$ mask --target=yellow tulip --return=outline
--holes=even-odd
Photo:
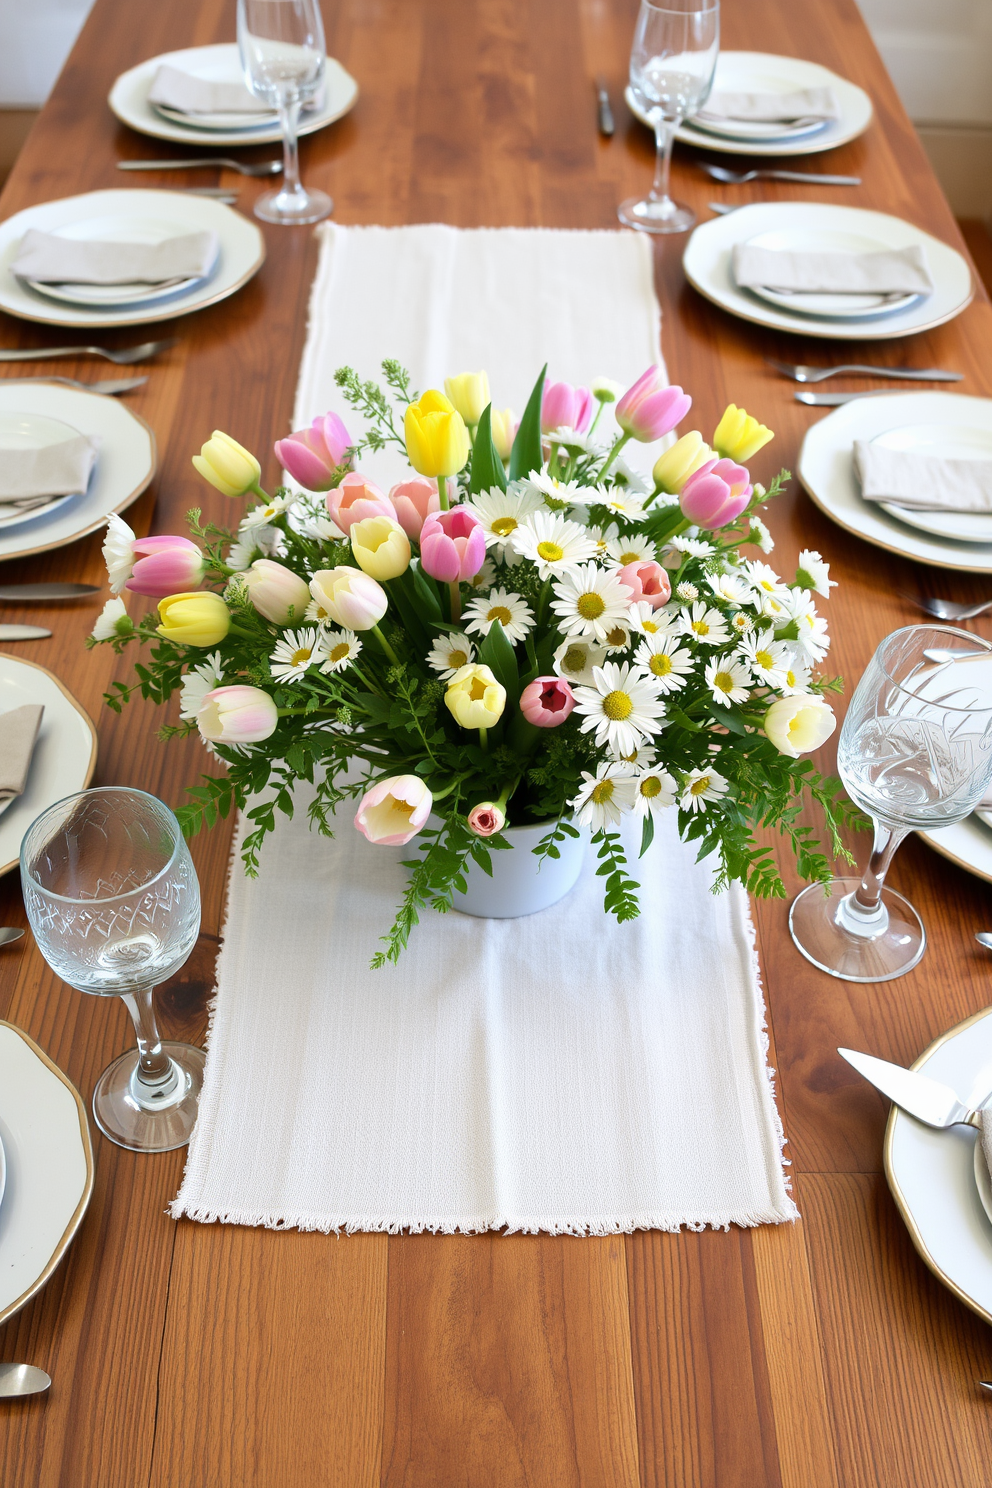
[[[713,453],[698,431],[691,431],[684,435],[658,458],[653,468],[653,477],[656,490],[671,495],[679,495],[687,479],[708,460],[714,458]]]
[[[742,462],[749,460],[755,453],[774,438],[773,432],[735,405],[729,404],[717,427],[712,440],[713,447],[719,456]]]
[[[470,444],[465,422],[446,397],[436,390],[429,390],[416,402],[409,405],[405,413],[404,428],[407,451],[411,463],[418,473],[430,477],[447,477],[457,474],[464,466],[468,458]]]
[[[493,444],[500,459],[505,462],[509,460],[516,429],[516,421],[512,410],[508,407],[502,410],[491,409],[491,429]]]
[[[364,519],[352,524],[349,534],[354,558],[364,572],[379,581],[396,578],[409,568],[411,556],[410,540],[399,523],[384,515]]]
[[[445,697],[445,703],[457,723],[465,729],[490,728],[498,722],[506,706],[506,689],[498,682],[489,667],[481,664],[469,664],[460,668],[449,681]]]
[[[220,643],[227,636],[231,623],[231,616],[221,595],[211,591],[177,593],[159,601],[158,610],[162,623],[157,627],[158,633],[166,639],[181,645],[209,648]]]
[[[225,495],[232,497],[242,496],[258,488],[261,472],[258,460],[227,434],[215,429],[211,438],[202,446],[200,455],[192,457],[192,462],[199,473]]]
[[[485,408],[491,402],[488,376],[484,370],[477,373],[465,373],[445,379],[445,391],[451,403],[467,425],[473,427],[477,425]]]

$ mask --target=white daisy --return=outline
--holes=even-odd
[[[691,610],[687,609],[682,612],[680,619],[681,630],[685,634],[693,636],[700,644],[711,645],[724,645],[731,639],[724,615],[716,608],[708,608],[705,601],[697,601],[692,605]]]
[[[551,607],[557,617],[555,624],[562,636],[584,636],[604,642],[609,631],[626,623],[633,591],[612,571],[604,571],[593,560],[577,566],[554,583]]]
[[[773,631],[766,630],[747,635],[742,639],[739,650],[749,667],[755,679],[773,688],[779,688],[783,685],[791,654],[791,648],[783,642],[775,641]]]
[[[630,753],[619,758],[627,765],[634,774],[653,765],[657,756],[657,750],[649,745],[642,745]]]
[[[582,453],[599,449],[598,441],[588,434],[584,434],[568,426],[561,426],[544,437],[551,444],[559,445],[570,453]]]
[[[706,683],[709,687],[714,701],[722,706],[746,702],[750,695],[749,686],[751,679],[748,667],[730,653],[710,660],[706,665],[704,674]]]
[[[829,578],[829,564],[823,560],[819,552],[811,550],[802,550],[799,555],[796,579],[796,585],[804,589],[811,590],[829,600],[831,587],[836,587],[837,582]]]
[[[739,611],[732,615],[729,622],[731,629],[741,635],[745,635],[751,632],[754,627],[754,622],[752,618],[743,611]]]
[[[487,556],[479,572],[468,581],[471,588],[480,591],[486,591],[495,584],[498,576],[497,569],[492,557]],[[512,562],[517,560],[512,560],[504,556],[504,561],[512,566]]]
[[[479,518],[484,530],[487,548],[494,548],[511,566],[519,561],[519,556],[511,545],[512,535],[525,517],[543,507],[543,498],[538,492],[524,486],[505,491],[495,488],[478,494],[465,503],[466,508]]]
[[[737,606],[743,606],[751,601],[752,591],[743,576],[736,572],[728,571],[723,573],[708,576],[707,581],[708,585],[715,596]]]
[[[311,599],[304,613],[304,619],[313,623],[319,627],[326,627],[333,621],[330,612],[316,599]]]
[[[680,644],[681,637],[670,634],[661,634],[646,637],[635,654],[635,660],[653,679],[662,694],[675,693],[684,686],[693,669],[694,659],[689,649]]]
[[[780,624],[789,619],[791,614],[787,593],[784,598],[758,592],[755,597],[754,606],[762,617]]]
[[[817,662],[823,660],[829,648],[830,642],[825,618],[816,614],[811,607],[810,611],[795,618],[798,630],[797,643],[804,657]]]
[[[204,697],[222,682],[224,674],[219,650],[208,655],[199,665],[191,668],[185,673],[180,696],[180,716],[182,720],[193,721],[197,718]]]
[[[669,546],[676,551],[697,558],[705,558],[715,555],[716,549],[710,542],[681,535],[671,538]]]
[[[581,564],[595,555],[596,545],[583,527],[555,513],[547,511],[537,511],[530,514],[514,532],[511,540],[515,551],[535,564],[542,580],[575,571]]]
[[[588,489],[575,481],[561,481],[549,472],[530,471],[527,483],[529,490],[538,497],[539,505],[554,511],[563,510],[566,506],[577,505],[585,505],[589,499]]]
[[[649,636],[672,634],[679,630],[679,619],[681,612],[677,606],[668,605],[655,609],[646,601],[639,601],[628,610],[628,623],[635,632]]]
[[[645,515],[644,505],[629,488],[618,487],[611,489],[599,487],[595,499],[596,504],[604,505],[611,513],[631,522],[641,521]]]
[[[107,531],[102,550],[107,569],[112,594],[116,595],[120,593],[131,574],[135,559],[133,548],[135,533],[118,515],[112,514],[107,521]]]
[[[584,733],[595,731],[595,743],[601,747],[606,745],[617,755],[629,754],[644,740],[661,731],[665,706],[657,681],[629,663],[604,662],[603,666],[594,668],[592,687],[582,686],[576,689],[576,712],[585,716],[580,730]]]
[[[99,642],[131,634],[134,628],[133,624],[128,615],[123,600],[117,596],[107,601],[91,632],[93,639]]]
[[[704,770],[695,769],[687,773],[684,778],[679,803],[682,810],[694,812],[705,812],[707,802],[717,801],[727,794],[730,782],[712,767]]]
[[[464,609],[464,621],[467,632],[487,635],[495,621],[499,621],[506,636],[513,642],[522,641],[534,627],[534,613],[521,596],[498,586],[492,589],[486,596],[470,600]]]
[[[693,602],[698,599],[699,593],[697,586],[689,581],[684,581],[679,583],[675,591],[677,598],[687,603]]]
[[[611,467],[609,474],[610,480],[616,485],[624,488],[628,493],[643,496],[649,494],[651,486],[641,473],[635,470],[622,458],[618,458]]]
[[[284,556],[287,551],[287,543],[285,535],[280,529],[269,526],[264,526],[255,530],[254,537],[262,557],[275,558]]]
[[[794,655],[787,661],[785,669],[784,680],[779,686],[779,690],[786,696],[808,693],[811,675],[811,668],[799,657]]]
[[[788,588],[770,566],[758,560],[746,560],[743,566],[752,589],[761,595],[769,595],[779,598],[787,594]]]
[[[609,653],[615,654],[628,649],[631,643],[631,630],[627,622],[618,622],[609,628],[603,640]]]
[[[606,553],[620,568],[630,563],[656,561],[657,557],[656,543],[636,533],[628,536],[610,538],[605,545]]]
[[[286,496],[278,496],[266,503],[261,503],[250,510],[243,518],[239,525],[239,531],[245,533],[261,526],[267,525],[284,512],[292,505],[293,498]]]
[[[466,636],[456,631],[449,631],[438,636],[426,658],[427,664],[445,680],[450,679],[460,668],[474,661],[475,653],[472,644]]]
[[[608,761],[599,765],[595,776],[582,771],[582,784],[577,795],[571,803],[578,825],[597,829],[617,824],[623,813],[630,811],[634,804],[636,786],[627,766],[619,762]]]
[[[362,643],[353,632],[345,630],[331,630],[323,632],[321,643],[325,649],[326,659],[321,667],[322,673],[331,674],[343,670],[355,659],[362,649]]]
[[[635,776],[635,789],[634,815],[642,818],[655,814],[673,805],[677,793],[677,783],[666,769],[660,768],[644,769]]]
[[[322,541],[339,541],[346,537],[344,533],[326,513],[316,512],[311,512],[301,521],[294,521],[293,525],[298,528],[301,535],[311,540]]]
[[[607,649],[580,638],[573,638],[564,641],[555,651],[553,659],[553,672],[571,684],[592,684],[594,668],[601,666],[607,657]]]
[[[315,628],[308,628],[295,631],[287,630],[277,643],[270,657],[270,674],[275,681],[290,682],[301,679],[311,665],[318,665],[325,660],[327,654],[319,631]]]
[[[226,556],[226,564],[237,573],[245,572],[256,558],[262,555],[254,532],[243,537],[239,537],[230,547]]]
[[[770,553],[774,547],[774,541],[767,526],[759,517],[751,515],[749,519],[750,528],[749,537],[763,552]]]
[[[612,542],[619,540],[619,528],[617,524],[611,522],[606,528],[592,527],[587,528],[587,534],[596,546],[596,556],[602,560],[609,556],[609,549]]]

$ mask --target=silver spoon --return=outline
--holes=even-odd
[[[27,1364],[4,1363],[0,1365],[0,1398],[23,1397],[47,1390],[51,1384],[50,1376],[39,1368]]]
[[[864,364],[839,364],[826,367],[787,363],[765,356],[764,361],[790,379],[802,383],[818,383],[837,375],[862,375],[918,381],[961,381],[964,374],[937,368],[890,367]]]
[[[0,349],[0,362],[17,362],[89,355],[102,357],[118,365],[129,365],[147,360],[178,343],[179,338],[171,337],[139,344],[130,348],[116,351],[92,345],[18,350]]]
[[[227,157],[204,157],[179,160],[130,160],[117,162],[117,169],[124,171],[139,171],[185,169],[217,166],[235,170],[244,176],[255,177],[263,177],[280,173],[283,167],[282,159],[278,159],[255,163],[246,163]]]
[[[903,595],[922,610],[938,619],[946,621],[954,621],[972,618],[992,609],[992,601],[976,604],[968,605],[936,598],[920,599],[907,595]]]
[[[977,932],[975,938],[984,948],[992,950],[992,933],[988,932]]]
[[[23,937],[25,931],[21,928],[11,927],[0,927],[0,946],[13,943],[17,941]]]
[[[733,171],[721,166],[702,161],[696,161],[700,168],[714,180],[727,184],[745,184],[757,179],[764,179],[823,185],[861,185],[861,177],[799,172],[780,169],[753,169],[749,171]]]

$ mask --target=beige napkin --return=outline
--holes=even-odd
[[[193,76],[169,65],[161,65],[157,71],[148,95],[148,101],[190,114],[235,113],[268,115],[274,113],[273,106],[254,96],[242,82],[219,82]]]
[[[748,122],[787,123],[836,119],[840,117],[840,108],[836,96],[830,87],[801,90],[785,93],[730,91],[715,91],[711,93],[704,107],[695,117],[717,121],[739,120]]]
[[[11,271],[19,277],[40,282],[106,285],[143,284],[167,285],[191,278],[202,278],[212,269],[219,251],[219,241],[216,232],[204,231],[179,235],[155,244],[101,241],[78,241],[29,229],[21,240]]]
[[[44,710],[43,706],[29,704],[0,714],[0,814],[22,793],[26,786],[31,760]]]
[[[738,286],[775,289],[784,292],[914,294],[930,294],[934,288],[923,247],[915,244],[903,249],[858,254],[832,251],[788,251],[768,249],[748,244],[735,244],[733,252],[733,275]]]
[[[82,435],[76,435],[57,444],[35,449],[0,449],[0,519],[46,504],[54,497],[85,493],[97,455],[99,441]]]
[[[886,448],[876,443],[859,440],[854,443],[854,463],[861,485],[861,493],[865,500],[892,502],[913,510],[971,513],[992,513],[992,460],[974,459],[949,459]]]

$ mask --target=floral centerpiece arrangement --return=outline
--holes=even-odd
[[[649,486],[622,459],[627,443],[665,440],[689,412],[691,399],[652,367],[627,390],[605,379],[586,389],[538,379],[520,423],[491,407],[486,374],[465,374],[417,397],[398,363],[386,361],[384,387],[341,368],[337,383],[367,424],[358,440],[332,412],[274,445],[280,463],[301,489],[261,490],[259,461],[227,435],[216,431],[192,463],[227,497],[253,503],[228,532],[189,512],[190,535],[137,539],[120,517],[111,517],[105,545],[112,594],[89,643],[152,643],[133,685],[115,682],[106,702],[117,711],[134,690],[159,703],[181,688],[180,724],[163,735],[198,733],[227,770],[192,789],[180,816],[188,834],[239,806],[252,822],[242,851],[249,874],[279,811],[292,814],[294,783],[310,783],[312,825],[329,835],[335,809],[348,797],[357,801],[354,824],[371,843],[420,845],[395,922],[373,964],[397,959],[423,908],[450,909],[471,861],[491,872],[491,851],[508,847],[507,825],[547,825],[536,854],[556,858],[566,838],[590,827],[609,909],[621,922],[638,914],[637,891],[617,828],[625,816],[640,819],[643,853],[660,812],[677,811],[680,834],[715,856],[717,888],[735,879],[760,896],[784,894],[771,851],[754,838],[769,823],[791,836],[802,876],[828,879],[830,863],[800,814],[808,797],[822,806],[834,854],[848,806],[803,756],[828,738],[836,721],[823,693],[838,685],[813,676],[829,645],[813,595],[829,596],[829,569],[816,552],[800,552],[794,579],[785,582],[763,559],[773,544],[756,510],[790,478],[784,471],[764,490],[744,466],[774,435],[731,404],[708,444],[694,430],[661,451]],[[392,444],[405,451],[413,470],[386,494],[357,467],[360,456]],[[159,612],[133,622],[121,597],[123,591],[157,598]],[[616,433],[596,437],[611,404]]]

